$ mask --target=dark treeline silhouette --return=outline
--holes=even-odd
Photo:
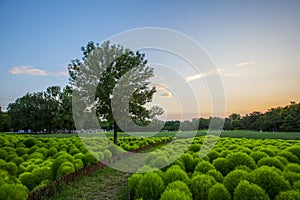
[[[45,132],[49,133],[56,132],[69,132],[75,129],[72,113],[72,92],[70,87],[61,88],[58,86],[48,87],[45,92],[29,93],[18,99],[7,107],[7,112],[0,111],[0,131],[13,131],[24,130],[24,132],[32,131],[30,132]],[[264,113],[256,111],[242,116],[240,114],[234,113],[228,116],[225,120],[223,130],[230,130],[275,131],[296,132],[300,132],[300,103],[291,102],[288,106],[272,108],[265,112]],[[210,118],[200,118],[181,122],[176,120],[163,122],[164,121],[157,120],[148,127],[150,132],[155,126],[162,127],[162,131],[187,131],[191,129],[191,127],[197,127],[198,122],[198,130],[203,130],[208,129],[210,120]],[[100,124],[101,128],[107,130],[112,130],[113,125],[106,121],[101,121]]]

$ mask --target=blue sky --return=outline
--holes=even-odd
[[[256,0],[250,1],[150,1],[54,1],[27,1],[1,0],[0,5],[0,25],[1,29],[0,46],[0,105],[5,108],[12,101],[28,92],[40,91],[52,85],[64,85],[68,83],[66,68],[72,59],[82,57],[80,48],[90,41],[100,42],[113,35],[133,28],[150,27],[160,27],[172,29],[183,33],[191,37],[203,46],[211,57],[222,76],[226,93],[226,104],[228,113],[234,112],[245,113],[255,110],[263,111],[273,106],[284,105],[293,100],[300,101],[299,87],[300,61],[300,1],[273,1],[269,0],[263,1]]]

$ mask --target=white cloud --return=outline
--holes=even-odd
[[[212,69],[205,72],[196,74],[191,76],[188,76],[185,78],[186,82],[190,82],[198,79],[202,79],[203,78],[213,74],[219,74],[223,72],[225,70],[218,68],[214,69]]]
[[[37,76],[46,76],[49,74],[44,70],[38,69],[31,66],[20,66],[18,67],[14,67],[8,71],[12,74],[23,74]]]
[[[167,98],[171,98],[172,95],[170,91],[165,90],[161,92],[160,96]]]
[[[248,65],[252,65],[256,63],[254,62],[242,62],[236,65],[238,67],[243,67]]]
[[[17,74],[21,74],[35,76],[46,76],[50,75],[59,76],[67,76],[68,74],[67,70],[63,70],[58,72],[49,72],[41,69],[35,68],[31,66],[16,66],[18,67],[14,67],[9,70],[10,73],[15,75]]]
[[[231,77],[235,76],[238,76],[240,74],[236,73],[228,73],[224,75],[229,76],[233,76]]]

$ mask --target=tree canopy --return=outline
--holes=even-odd
[[[147,125],[155,116],[162,113],[162,109],[155,107],[148,109],[144,106],[151,101],[153,96],[156,91],[155,87],[150,87],[150,83],[149,79],[154,76],[153,68],[148,67],[145,55],[138,52],[134,52],[119,45],[113,45],[106,41],[100,45],[93,42],[89,42],[86,47],[82,47],[83,58],[74,60],[69,65],[70,82],[80,102],[76,108],[82,107],[80,112],[90,112],[94,109],[100,122],[104,120],[113,125],[114,133],[114,143],[117,143],[117,131],[133,120],[132,127]],[[82,125],[86,124],[86,122],[82,122]]]

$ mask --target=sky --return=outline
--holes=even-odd
[[[180,119],[180,112],[184,112],[184,119],[200,116],[210,116],[212,108],[212,98],[216,98],[206,85],[210,76],[218,76],[222,80],[225,97],[226,115],[234,112],[244,114],[254,111],[260,111],[265,112],[268,108],[287,105],[291,101],[300,102],[299,88],[300,84],[300,1],[296,0],[281,1],[277,0],[227,1],[135,1],[97,1],[93,0],[83,1],[76,0],[56,1],[33,1],[1,0],[0,5],[0,56],[0,104],[5,111],[8,104],[29,92],[35,92],[44,90],[49,86],[58,85],[65,86],[68,82],[67,66],[71,60],[82,57],[81,47],[86,45],[89,41],[101,42],[115,35],[128,30],[146,27],[158,27],[176,31],[189,37],[202,46],[207,55],[205,59],[210,59],[215,69],[198,72],[191,70],[191,65],[179,58],[163,52],[147,50],[142,51],[155,69],[158,92],[153,102],[164,108],[167,114],[163,117],[170,119]]]

